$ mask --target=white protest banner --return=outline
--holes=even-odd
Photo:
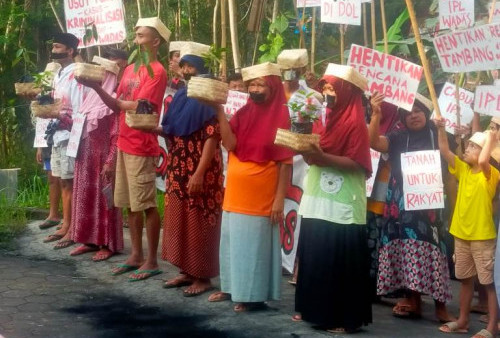
[[[401,154],[401,168],[403,176],[404,207],[406,211],[415,210],[420,210],[444,208],[444,197],[440,154],[439,150],[427,150],[425,151],[408,152]]]
[[[492,23],[496,23],[500,22],[500,5],[497,1],[495,7],[493,14],[492,12],[491,24]],[[491,16],[492,3],[491,2],[488,6],[488,12]]]
[[[385,95],[384,100],[406,110],[411,111],[423,71],[423,67],[392,55],[382,53],[369,48],[353,44],[351,47],[348,64],[358,70],[362,75],[368,79],[369,90],[372,94],[376,91]]]
[[[474,1],[468,0],[439,0],[439,25],[441,29],[450,28],[448,29],[464,28],[473,26],[475,21],[474,12]]]
[[[308,166],[301,155],[296,155],[293,159],[293,163],[291,179],[285,199],[284,210],[285,218],[280,227],[280,232],[282,247],[282,266],[291,273],[293,271],[297,249],[298,242],[300,231],[301,218],[298,214],[298,210],[303,192],[302,185]]]
[[[47,142],[45,139],[45,134],[47,127],[50,122],[50,119],[44,119],[36,117],[35,133],[34,146],[32,147],[39,148],[48,147]]]
[[[455,94],[456,90],[455,85],[447,82],[441,91],[438,101],[442,117],[446,120],[445,128],[448,133],[455,134],[455,129],[457,126],[457,106]],[[460,114],[460,119],[461,125],[470,124],[473,117],[473,111],[471,106],[474,101],[474,93],[461,88],[459,90]]]
[[[229,90],[226,104],[223,105],[225,114],[228,120],[235,114],[237,110],[238,110],[246,104],[248,100],[249,94],[237,91]]]
[[[99,45],[118,44],[122,42],[126,39],[126,34],[124,14],[124,9],[122,0],[64,0],[65,17],[67,32],[73,34],[80,39],[79,48]],[[82,39],[85,34],[85,24],[93,24],[97,27],[98,38],[97,42],[93,39],[85,46]]]
[[[366,180],[366,195],[367,197],[371,197],[375,180],[377,173],[380,160],[381,156],[380,152],[374,150],[370,148],[371,161],[372,167],[372,174],[370,178]]]
[[[361,25],[361,0],[321,0],[321,22],[342,24],[355,25]]]
[[[321,0],[297,0],[297,8],[310,7],[317,7],[321,6]]]
[[[442,67],[445,72],[464,72],[479,71],[496,69],[500,68],[500,23],[483,25],[463,30],[452,32],[439,36],[435,37],[433,42],[439,58]]]
[[[483,114],[493,116],[500,116],[500,86],[493,86],[480,86],[476,87],[475,96],[474,107],[474,111]]]
[[[79,146],[84,125],[86,117],[86,115],[81,113],[73,113],[72,117],[73,123],[67,147],[66,155],[70,157],[76,158],[78,151]]]

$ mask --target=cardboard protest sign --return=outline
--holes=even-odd
[[[377,173],[380,160],[381,156],[380,152],[370,149],[371,160],[372,168],[373,172],[370,178],[366,180],[366,195],[367,197],[371,197],[375,180]]]
[[[72,117],[73,123],[67,147],[66,155],[70,157],[76,158],[80,142],[83,129],[85,123],[86,115],[81,113],[73,113]]]
[[[468,0],[439,0],[439,24],[441,29],[450,28],[448,29],[464,28],[473,26],[475,21],[474,12],[474,1]]]
[[[351,47],[348,64],[358,70],[362,75],[368,79],[369,92],[373,93],[376,91],[385,95],[385,101],[393,104],[409,111],[412,109],[420,80],[424,69],[420,66],[392,55],[382,53],[369,48],[353,44]]]
[[[48,125],[50,121],[50,119],[44,119],[36,117],[35,133],[34,146],[32,147],[39,148],[48,147],[47,142],[45,139],[45,133]]]
[[[85,47],[97,45],[119,44],[126,39],[126,35],[123,3],[122,0],[64,0],[65,19],[67,32],[73,34],[80,39],[80,43],[79,48],[84,47],[82,39],[85,34],[85,24],[95,24],[99,38],[96,42],[93,38]]]
[[[342,24],[355,25],[361,25],[361,0],[321,0],[321,22]]]
[[[479,113],[492,116],[500,116],[500,86],[477,86],[475,93],[474,110]]]
[[[452,32],[435,37],[433,42],[439,58],[442,67],[445,72],[464,72],[479,71],[496,69],[500,68],[500,23],[494,23],[475,27],[463,30]]]
[[[408,211],[413,210],[423,210],[444,208],[444,197],[440,154],[439,150],[427,150],[423,151],[409,152],[401,154],[401,167],[403,178],[404,208]]]
[[[235,114],[237,110],[238,110],[246,104],[248,100],[249,94],[231,90],[229,91],[228,92],[228,96],[226,104],[223,105],[225,114],[228,120]]]
[[[297,8],[310,7],[317,7],[321,6],[321,0],[297,0]]]
[[[455,98],[456,89],[455,85],[446,82],[439,96],[438,102],[440,109],[441,115],[446,121],[445,130],[451,134],[455,134],[455,129],[457,126],[457,121],[456,117],[457,109],[456,96]],[[473,116],[472,104],[474,101],[474,93],[461,88],[459,90],[460,114],[460,119],[461,125],[470,124],[472,120]]]

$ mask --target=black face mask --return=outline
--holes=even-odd
[[[334,107],[336,103],[336,96],[332,96],[332,95],[325,94],[324,97],[325,97],[325,101],[326,107],[330,108],[330,109]]]
[[[254,101],[256,103],[261,103],[265,101],[265,93],[256,93],[250,92],[249,95],[253,102]]]
[[[184,76],[183,77],[185,81],[189,81],[193,76],[195,76],[194,74],[186,73],[182,75]]]
[[[67,58],[69,54],[66,52],[64,53],[51,53],[50,58],[53,60],[58,60]]]

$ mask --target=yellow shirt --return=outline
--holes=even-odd
[[[486,240],[496,238],[496,232],[493,220],[492,205],[492,201],[495,195],[497,185],[499,178],[499,171],[491,165],[491,173],[489,181],[484,175],[483,172],[473,173],[469,165],[455,156],[455,168],[449,167],[449,171],[458,179],[459,184],[456,204],[450,229],[450,233],[457,238],[464,240]]]

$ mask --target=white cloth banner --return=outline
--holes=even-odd
[[[500,117],[500,86],[489,86],[480,86],[476,87],[475,96],[474,106],[474,110],[479,113],[492,116],[496,116]]]
[[[223,105],[225,114],[228,120],[235,114],[237,110],[238,110],[246,104],[248,100],[249,94],[237,91],[231,90],[229,90],[226,104]]]
[[[371,197],[375,180],[378,170],[380,160],[381,156],[381,153],[370,148],[371,161],[372,167],[372,174],[370,178],[366,180],[366,195],[368,198]]]
[[[34,148],[41,148],[48,147],[47,142],[45,139],[45,134],[47,127],[50,122],[50,119],[44,119],[37,117],[36,120],[35,131]]]
[[[310,7],[317,7],[321,6],[321,0],[297,0],[297,8]]]
[[[494,24],[483,25],[463,30],[452,32],[435,37],[433,42],[442,67],[445,72],[469,72],[476,71],[491,70],[500,68],[500,23],[492,23]]]
[[[73,123],[67,147],[66,155],[70,157],[76,158],[77,156],[79,146],[86,117],[86,115],[81,113],[73,113],[72,119]]]
[[[474,10],[474,1],[468,0],[439,0],[439,21],[440,29],[444,29],[447,28],[452,29],[461,28],[465,28],[473,26],[475,21]]]
[[[420,151],[401,153],[401,168],[403,176],[404,207],[406,211],[415,210],[420,210],[444,208],[444,196],[440,154],[439,150],[428,150],[424,151]]]
[[[282,265],[287,271],[291,272],[293,271],[299,238],[301,218],[298,214],[298,210],[303,192],[302,185],[308,166],[301,155],[296,155],[293,159],[292,181],[289,186],[285,200],[284,211],[285,219],[280,228],[280,232],[282,247]]]
[[[423,71],[423,67],[392,55],[382,53],[372,49],[354,44],[352,44],[349,56],[348,64],[358,70],[368,81],[369,90],[372,94],[376,91],[385,95],[384,100],[408,111],[411,111]]]
[[[80,39],[79,48],[99,45],[118,44],[122,42],[126,39],[125,19],[125,14],[122,0],[64,0],[65,19],[67,32],[72,34]],[[82,40],[85,33],[85,24],[91,24],[95,24],[98,35],[98,40],[96,41],[93,39],[85,46]]]
[[[341,24],[356,25],[361,25],[361,0],[321,0],[321,22]]]
[[[446,120],[445,128],[448,133],[455,134],[455,129],[457,126],[457,105],[455,95],[456,89],[455,85],[447,82],[441,91],[438,101],[442,117]],[[474,101],[474,93],[461,88],[459,90],[460,114],[460,119],[461,125],[470,124],[473,118],[473,111],[471,106]]]

